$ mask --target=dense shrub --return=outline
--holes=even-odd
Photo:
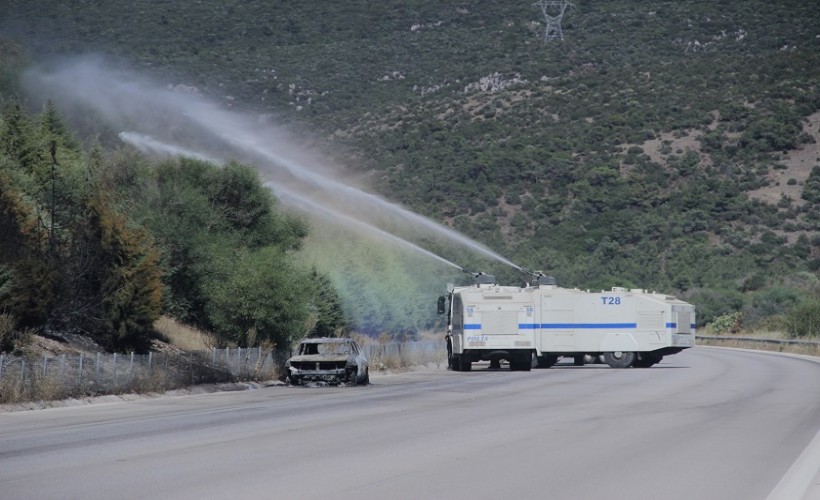
[[[813,300],[807,300],[800,303],[786,313],[785,318],[785,323],[790,334],[800,337],[803,336],[820,336],[820,300],[815,299]]]

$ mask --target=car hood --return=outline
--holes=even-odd
[[[298,355],[300,356],[295,356],[289,359],[289,362],[337,362],[346,361],[351,357],[348,355]]]

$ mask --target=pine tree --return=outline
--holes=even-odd
[[[58,112],[56,107],[51,100],[48,100],[39,116],[40,134],[47,144],[54,140],[60,146],[67,148],[73,152],[77,152],[79,148],[77,141],[68,129],[64,121]]]
[[[101,193],[97,193],[86,201],[84,222],[71,227],[71,246],[64,267],[67,271],[65,275],[66,299],[53,317],[65,328],[78,328],[90,334],[99,342],[109,348],[118,350],[129,348],[144,349],[152,330],[153,323],[160,315],[162,299],[162,286],[158,252],[154,248],[147,234],[143,230],[129,228],[126,217],[116,211]]]
[[[24,202],[22,194],[13,187],[10,178],[0,170],[0,310],[13,316],[19,326],[30,327],[38,327],[46,321],[55,299],[54,289],[55,275],[43,249],[47,236],[43,227],[38,224],[31,207]]]
[[[334,336],[345,331],[347,327],[347,319],[344,312],[341,299],[338,293],[332,284],[328,276],[318,272],[317,268],[313,268],[310,275],[314,288],[314,294],[311,302],[317,316],[317,321],[309,336],[316,337],[321,337]]]
[[[13,101],[5,106],[0,113],[2,117],[2,124],[0,124],[0,152],[15,162],[23,169],[28,172],[33,172],[45,163],[44,151],[39,147],[37,131],[32,121],[22,108],[19,102]]]

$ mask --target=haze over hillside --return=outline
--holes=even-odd
[[[3,32],[25,44],[39,61],[93,52],[123,62],[164,83],[215,99],[228,109],[247,110],[312,137],[312,144],[371,190],[468,235],[518,264],[552,273],[566,286],[608,288],[614,285],[654,288],[682,295],[698,305],[703,322],[742,309],[751,323],[780,314],[807,297],[817,301],[820,260],[820,154],[817,149],[820,102],[820,6],[812,2],[577,2],[562,18],[564,41],[543,42],[544,18],[529,2],[476,2],[450,4],[425,0],[278,4],[203,0],[195,4],[136,2],[15,2],[2,21]],[[351,262],[340,265],[327,239],[330,229],[311,235],[310,259],[328,270],[339,287],[349,291],[367,289],[385,277],[371,273],[373,256],[353,247]],[[417,316],[441,282],[434,270],[406,281],[415,266],[395,263],[389,251],[375,258],[402,283],[415,283],[409,292],[398,285],[379,289],[366,300],[377,303],[398,293],[416,305],[402,314]],[[520,278],[514,270],[454,246],[419,239],[414,242],[464,267],[493,271],[510,281]],[[117,130],[89,122],[76,125],[111,145],[118,145]]]

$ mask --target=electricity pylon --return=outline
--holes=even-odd
[[[533,8],[540,8],[545,18],[546,24],[544,39],[545,42],[556,39],[564,40],[561,24],[562,17],[568,7],[574,7],[574,5],[567,0],[540,0],[532,4]]]

